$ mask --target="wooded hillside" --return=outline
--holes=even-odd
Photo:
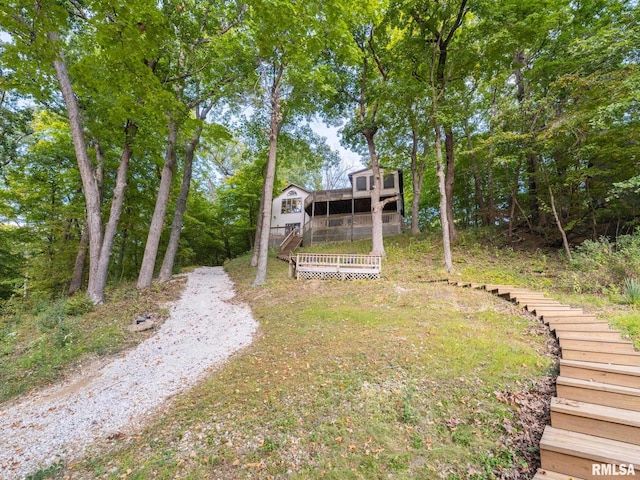
[[[207,1],[12,1],[0,5],[0,299],[18,292],[51,295],[85,291],[94,304],[104,302],[106,284],[136,277],[140,288],[149,287],[155,274],[165,281],[175,269],[188,264],[217,264],[255,247],[256,285],[264,281],[272,194],[288,182],[319,189],[341,168],[339,158],[308,125],[315,118],[342,127],[342,143],[360,153],[380,184],[378,165],[404,169],[408,231],[443,228],[446,269],[453,269],[449,247],[460,228],[489,226],[501,229],[514,242],[532,234],[544,244],[563,249],[567,258],[582,241],[631,234],[637,229],[640,204],[639,158],[640,10],[638,2],[619,0],[551,1],[379,0],[362,4],[340,0],[296,2],[291,0]],[[385,251],[374,239],[373,250]]]

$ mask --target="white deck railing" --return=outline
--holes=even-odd
[[[382,257],[378,255],[338,254],[299,253],[292,257],[292,268],[295,269],[295,275],[297,279],[340,279],[344,280],[367,279],[376,279],[380,277],[382,262]]]

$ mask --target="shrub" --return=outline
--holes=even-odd
[[[624,291],[623,295],[626,303],[633,305],[640,305],[640,282],[634,278],[626,278],[624,282]]]
[[[640,228],[632,235],[619,236],[614,243],[606,237],[602,237],[596,241],[588,240],[576,248],[571,265],[572,270],[580,272],[582,274],[572,274],[564,280],[570,283],[573,290],[588,293],[603,293],[613,285],[621,286],[628,278],[637,278],[640,274]]]

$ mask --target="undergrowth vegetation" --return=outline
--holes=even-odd
[[[158,319],[169,313],[162,304],[177,299],[183,281],[182,279],[139,293],[132,284],[124,284],[110,292],[107,304],[95,307],[86,297],[80,295],[69,298],[59,298],[53,301],[39,298],[14,298],[0,304],[0,403],[33,388],[47,384],[64,376],[70,368],[93,357],[114,354],[139,342],[149,334],[141,333],[132,334],[126,328],[138,315],[154,313]]]
[[[237,298],[249,303],[261,327],[253,344],[238,354],[196,388],[176,398],[141,432],[123,432],[98,445],[81,461],[43,478],[160,479],[188,478],[393,479],[506,479],[529,475],[536,467],[536,445],[521,440],[546,423],[546,403],[555,370],[555,344],[541,324],[509,303],[480,291],[446,285],[438,235],[401,235],[384,239],[387,252],[380,281],[297,281],[287,278],[288,265],[270,258],[267,284],[258,288],[250,286],[256,271],[248,267],[249,257],[237,258],[224,266],[236,284]],[[574,275],[587,265],[578,254],[579,266],[569,264],[559,252],[519,246],[492,231],[462,232],[454,253],[457,280],[526,286],[568,303],[579,305],[614,324],[637,342],[640,337],[640,316],[636,306],[623,299],[624,279],[637,277],[638,271],[628,270],[601,280],[610,290],[576,288]],[[68,313],[69,305],[61,301],[21,319],[32,327],[31,340],[43,336],[60,350],[81,342],[75,329],[67,339],[64,325],[82,321],[86,328],[95,328],[106,310],[90,312],[79,318]],[[316,252],[368,253],[371,243],[364,241],[313,247]],[[123,302],[108,310],[124,312],[131,290],[122,290]],[[111,316],[114,332],[124,326]],[[3,325],[3,333],[20,330]],[[610,293],[616,284],[618,295]]]

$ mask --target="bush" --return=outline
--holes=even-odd
[[[613,286],[621,287],[627,279],[639,278],[640,274],[640,228],[634,234],[621,236],[614,242],[603,236],[597,241],[586,241],[575,249],[571,265],[571,269],[582,274],[573,274],[567,279],[572,286],[573,290],[585,293],[602,293]]]
[[[624,298],[626,303],[633,305],[640,305],[640,282],[633,278],[626,278],[624,284]]]

